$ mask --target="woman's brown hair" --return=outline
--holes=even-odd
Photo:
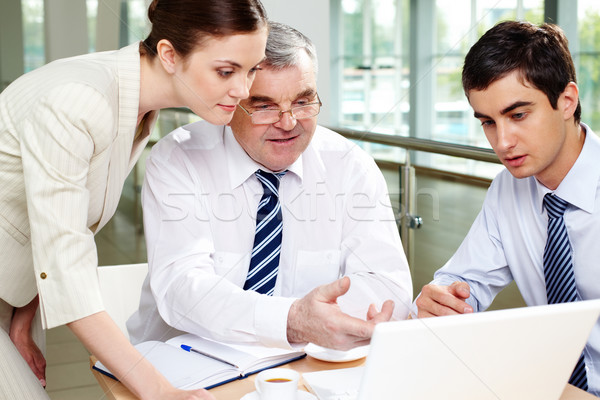
[[[148,9],[148,17],[152,25],[151,32],[140,47],[141,53],[153,58],[156,54],[158,41],[164,39],[168,40],[180,56],[185,57],[189,54],[208,37],[217,37],[240,33],[249,33],[267,25],[266,11],[259,0],[153,0]]]

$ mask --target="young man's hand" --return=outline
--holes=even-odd
[[[464,282],[456,281],[449,286],[445,286],[429,284],[424,286],[416,302],[418,309],[418,318],[469,313],[473,313],[473,308],[463,300],[465,300],[470,297],[470,288],[468,284]]]

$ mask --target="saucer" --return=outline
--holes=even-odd
[[[317,400],[317,397],[310,393],[305,391],[299,390],[298,389],[297,396],[297,400]],[[258,392],[254,391],[243,396],[240,400],[259,400]]]
[[[339,351],[326,348],[310,343],[303,350],[310,356],[321,361],[334,362],[347,362],[356,360],[368,356],[369,345],[357,347],[347,351]]]

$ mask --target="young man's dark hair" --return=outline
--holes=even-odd
[[[576,82],[576,72],[568,46],[568,41],[560,27],[551,24],[535,25],[528,22],[506,21],[498,24],[485,33],[470,50],[465,59],[462,77],[463,88],[468,98],[470,90],[485,90],[489,85],[516,70],[520,71],[523,81],[545,93],[554,109],[557,107],[557,100],[569,82]],[[579,103],[573,117],[577,125],[580,121],[581,107]]]

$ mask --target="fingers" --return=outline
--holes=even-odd
[[[352,317],[346,314],[342,314],[335,322],[336,327],[334,332],[330,331],[333,335],[325,339],[331,341],[331,345],[324,345],[327,347],[338,350],[348,350],[355,347],[369,343],[376,323],[370,321],[366,321]]]
[[[473,312],[472,307],[463,300],[468,298],[469,288],[468,284],[461,282],[456,282],[449,286],[428,285],[424,286],[419,297],[416,302],[418,309],[418,318],[436,316],[451,315],[467,313]]]
[[[28,364],[33,372],[40,382],[44,387],[46,386],[45,373],[46,362],[43,356],[41,354],[35,356],[31,359],[27,360]]]
[[[45,378],[45,373],[46,361],[42,353],[33,340],[31,333],[31,325],[38,307],[40,297],[36,296],[26,306],[15,308],[13,314],[10,326],[9,337],[21,355],[35,375],[39,379],[41,384],[45,387],[46,383]]]
[[[350,287],[350,280],[348,277],[344,277],[329,284],[323,285],[317,288],[317,294],[321,301],[329,303],[336,303],[337,298],[347,293]]]
[[[215,398],[212,394],[207,391],[203,389],[196,391],[194,391],[194,393],[197,397],[195,398],[202,400],[215,400]]]
[[[340,348],[342,350],[368,344],[373,333],[375,325],[381,322],[386,322],[391,320],[395,304],[392,300],[388,300],[383,303],[381,311],[377,313],[377,307],[373,304],[370,305],[367,315],[367,321],[349,316],[346,314],[342,314],[344,317],[343,321],[347,324],[341,325],[341,331],[345,336],[346,343],[344,343],[346,348]]]
[[[389,321],[392,317],[393,312],[395,305],[392,300],[388,300],[383,303],[382,307],[381,312],[378,312],[376,306],[373,304],[370,305],[367,315],[367,320],[375,324],[381,322],[385,322]]]
[[[378,311],[375,305],[376,304],[370,304],[367,314],[367,320],[372,320],[378,313]]]
[[[469,283],[458,281],[457,281],[453,283],[448,287],[450,293],[454,295],[455,297],[463,299],[466,299],[470,297],[470,288],[468,284]]]
[[[43,355],[35,345],[31,345],[26,348],[22,348],[21,354],[24,357],[35,376],[37,377],[41,384],[45,387],[46,385],[45,375],[46,361]]]
[[[387,320],[391,319],[395,307],[395,303],[391,300],[386,300],[383,304],[381,314],[383,314],[386,316]]]
[[[350,278],[345,277],[332,283],[320,286],[304,297],[295,301],[288,312],[287,329],[287,338],[290,343],[312,342],[318,345],[338,350],[346,350],[364,344],[368,344],[373,333],[374,326],[378,323],[390,320],[394,309],[394,303],[390,300],[384,302],[380,312],[373,304],[369,308],[367,314],[367,320],[356,318],[342,312],[337,302],[337,298],[347,293],[351,284]]]
[[[31,340],[21,341],[15,341],[14,344],[17,349],[32,371],[37,378],[44,387],[46,386],[45,373],[46,365],[46,361],[42,353],[34,342],[30,338],[26,338]]]
[[[44,388],[46,385],[45,373],[46,367],[46,362],[45,358],[37,346],[34,350],[34,357],[33,362],[34,366],[31,366],[34,373]]]
[[[187,391],[177,390],[174,395],[166,397],[170,400],[215,400],[215,398],[212,394],[207,391],[203,389]]]
[[[329,304],[319,312],[311,312],[308,317],[303,319],[306,325],[301,327],[300,336],[302,341],[309,342],[325,347],[337,350],[347,350],[369,341],[372,335],[375,323],[356,318],[342,312],[337,305]],[[297,329],[291,330],[288,318],[288,341],[290,337],[290,332],[296,333]]]

